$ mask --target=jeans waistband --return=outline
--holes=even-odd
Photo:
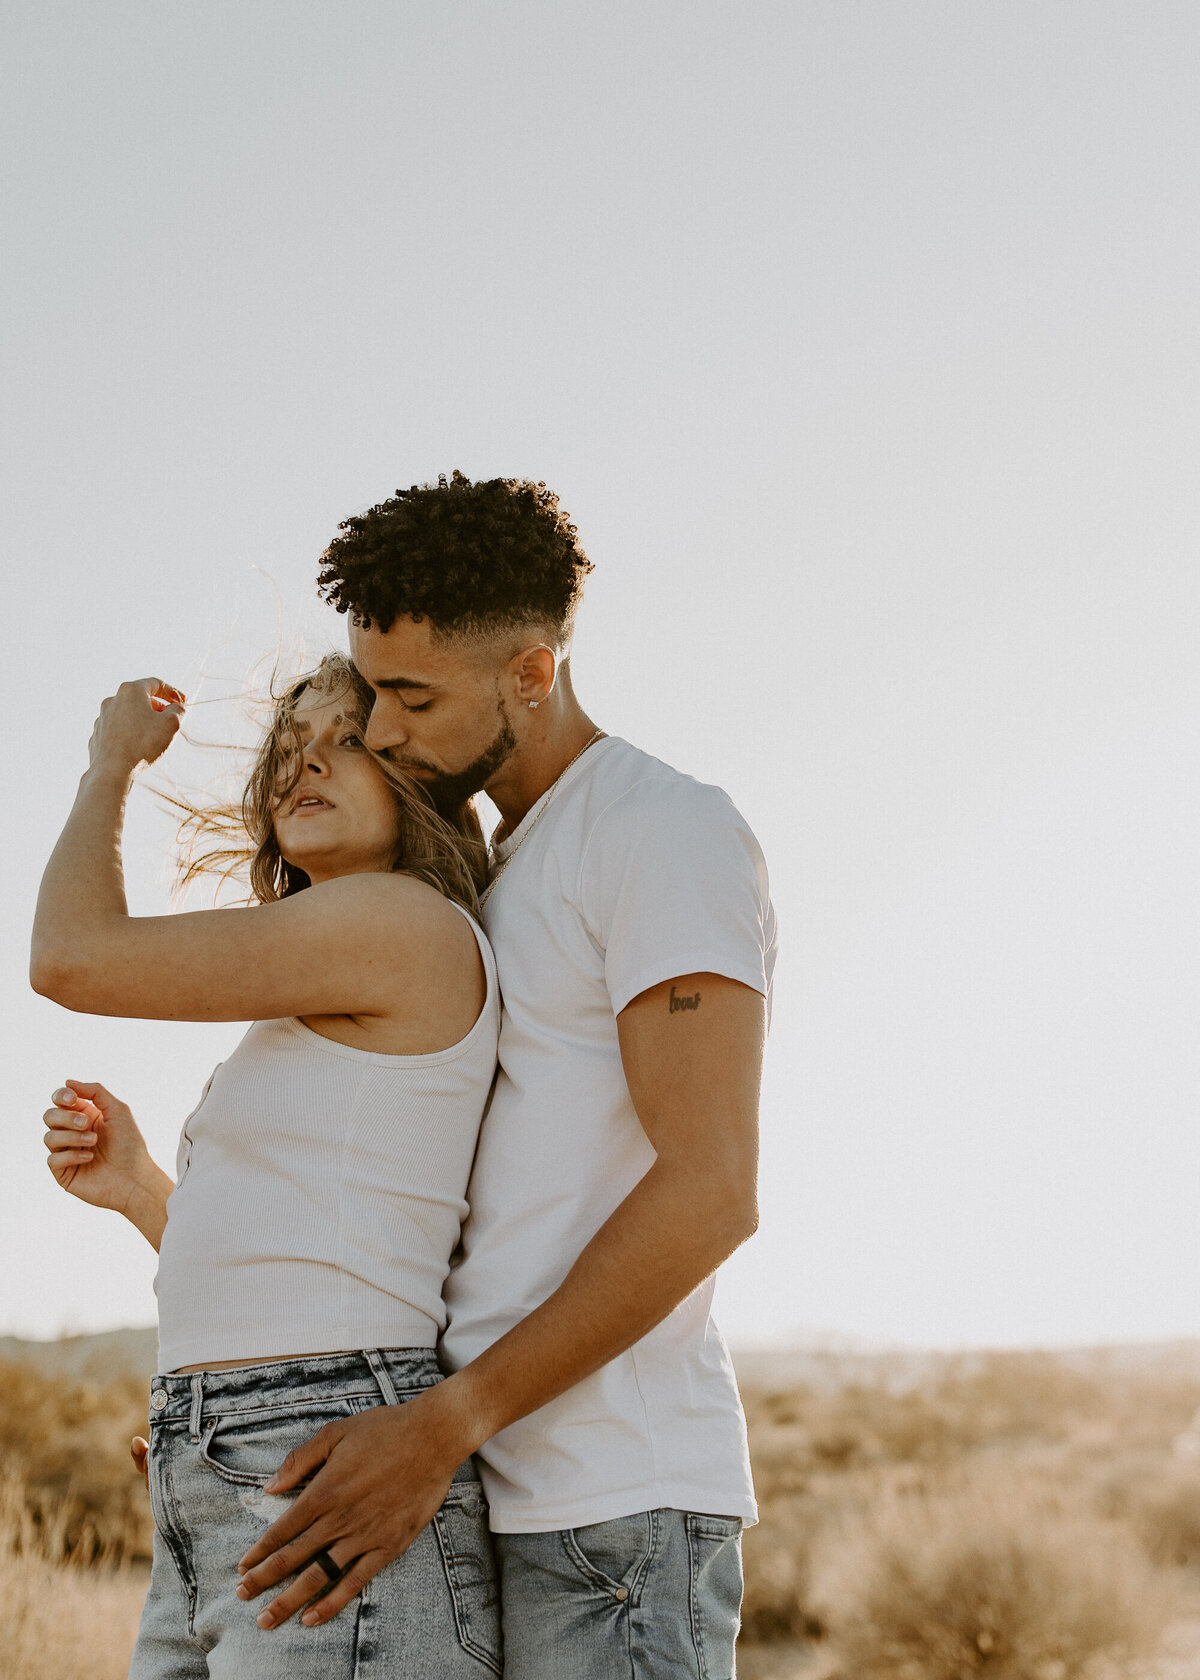
[[[332,1397],[370,1396],[394,1405],[401,1394],[433,1386],[442,1379],[434,1351],[425,1347],[360,1350],[269,1361],[225,1370],[156,1375],[151,1379],[150,1422],[189,1422],[195,1435],[202,1415],[297,1405]]]

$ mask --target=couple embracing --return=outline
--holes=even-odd
[[[321,591],[350,624],[351,661],[334,654],[281,691],[236,818],[254,906],[134,919],[126,910],[119,851],[124,805],[136,768],[164,752],[184,715],[185,697],[159,680],[125,683],[101,710],[77,799],[42,881],[33,941],[33,985],[70,1009],[141,1018],[253,1022],[184,1125],[174,1181],[151,1161],[129,1109],[101,1085],[70,1079],[46,1116],[50,1168],[70,1193],[126,1214],[159,1252],[160,1372],[151,1382],[148,1475],[156,1529],[154,1565],[131,1680],[487,1680],[730,1680],[741,1593],[740,1529],[756,1518],[741,1407],[727,1351],[709,1314],[714,1270],[754,1230],[758,1086],[776,942],[761,850],[730,800],[597,727],[574,695],[567,655],[588,561],[566,516],[543,484],[455,476],[402,492],[344,523],[324,556]],[[503,816],[488,850],[471,799],[483,789]]]

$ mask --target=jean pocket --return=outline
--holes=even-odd
[[[647,1511],[563,1531],[563,1542],[568,1555],[585,1578],[608,1594],[623,1599],[628,1597],[654,1549],[657,1526],[657,1513]]]
[[[327,1424],[344,1421],[354,1410],[348,1401],[324,1401],[306,1406],[269,1408],[258,1411],[221,1414],[207,1421],[199,1443],[199,1456],[208,1469],[227,1482],[240,1486],[261,1487],[279,1468],[287,1454],[305,1443]]]
[[[459,1642],[465,1651],[500,1675],[503,1671],[499,1589],[492,1541],[488,1526],[487,1504],[480,1482],[473,1480],[454,1480],[443,1504],[432,1520],[447,1580]]]
[[[740,1537],[743,1523],[738,1519],[690,1513],[686,1517],[690,1577],[689,1586],[691,1615],[700,1680],[729,1680],[734,1671],[734,1650],[739,1624],[743,1585]]]

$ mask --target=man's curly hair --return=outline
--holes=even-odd
[[[318,584],[325,599],[363,628],[377,626],[385,632],[403,615],[429,619],[435,634],[445,638],[545,625],[567,641],[586,575],[594,568],[578,544],[576,529],[544,483],[500,478],[475,483],[456,470],[449,482],[441,475],[436,485],[416,485],[341,523],[323,558]]]

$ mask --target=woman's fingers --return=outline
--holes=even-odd
[[[55,1151],[48,1155],[48,1165],[51,1171],[57,1175],[65,1168],[86,1165],[94,1161],[94,1149],[82,1149]]]
[[[54,1152],[84,1148],[89,1148],[97,1143],[98,1135],[93,1132],[84,1133],[50,1128],[44,1135],[44,1144],[49,1151]]]
[[[91,1127],[102,1118],[101,1109],[96,1103],[66,1086],[55,1091],[50,1098],[56,1109],[47,1112],[45,1119],[49,1125],[56,1114],[58,1125],[69,1123],[80,1128]]]
[[[75,1170],[94,1163],[98,1135],[96,1128],[102,1119],[101,1109],[86,1096],[72,1088],[77,1082],[72,1081],[55,1091],[52,1096],[53,1107],[43,1114],[45,1129],[43,1141],[48,1153],[47,1165],[60,1184],[69,1187],[75,1176]]]
[[[186,697],[180,689],[158,678],[150,677],[129,681],[120,685],[117,694],[103,704],[108,705],[120,699],[123,693],[131,695],[143,694],[149,698],[152,704],[157,701],[162,701],[170,705],[182,707],[186,704]]]
[[[93,764],[110,758],[129,773],[140,763],[152,763],[164,752],[180,726],[184,711],[184,697],[179,689],[155,677],[122,683],[116,694],[103,701],[89,744],[89,750]]]
[[[129,1106],[100,1083],[68,1079],[65,1088],[77,1112],[84,1112],[89,1118],[89,1125],[99,1121],[123,1123],[133,1121]],[[55,1101],[58,1101],[59,1093],[55,1093]]]
[[[65,1083],[65,1087],[73,1097],[81,1098],[90,1103],[104,1116],[108,1117],[111,1111],[120,1110],[128,1112],[127,1105],[109,1091],[102,1084],[68,1079]],[[55,1093],[55,1101],[60,1093]]]
[[[98,1110],[91,1109],[89,1105],[76,1110],[57,1106],[46,1111],[43,1116],[43,1121],[48,1130],[64,1130],[69,1129],[74,1133],[93,1130],[100,1115]]]
[[[186,696],[174,686],[155,679],[147,679],[147,686],[152,704],[157,711],[173,707],[183,708],[186,704]]]

